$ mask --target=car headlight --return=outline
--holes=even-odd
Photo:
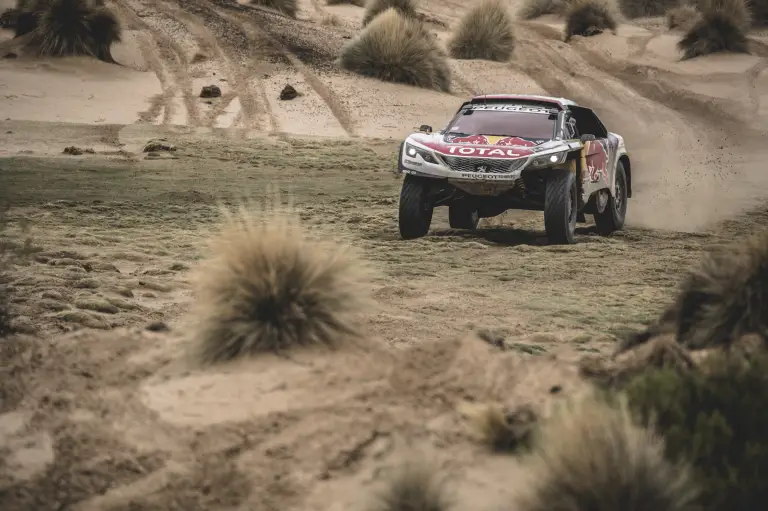
[[[433,164],[437,164],[438,162],[430,151],[423,150],[407,143],[405,145],[405,155],[409,157],[414,158],[418,155],[425,161]]]
[[[555,165],[563,163],[567,157],[568,151],[563,151],[558,153],[554,153],[547,155],[535,158],[532,163],[532,167],[542,167]]]

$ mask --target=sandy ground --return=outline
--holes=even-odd
[[[327,6],[320,0],[301,0],[298,21],[240,4],[206,0],[110,2],[125,25],[124,41],[113,52],[120,68],[84,59],[38,60],[25,56],[0,59],[0,200],[10,200],[9,224],[0,241],[13,260],[10,274],[19,335],[0,344],[0,510],[359,510],[405,452],[421,452],[450,476],[459,508],[492,509],[509,500],[519,467],[513,458],[491,456],[472,439],[460,412],[467,401],[530,403],[543,410],[584,388],[574,363],[585,354],[607,353],[619,337],[650,322],[670,298],[671,290],[702,249],[734,240],[766,224],[765,135],[768,131],[768,43],[757,33],[751,55],[718,55],[680,63],[674,45],[680,34],[667,32],[658,19],[620,26],[618,33],[563,43],[557,18],[516,24],[518,43],[510,64],[454,61],[454,94],[442,94],[360,78],[336,70],[332,62],[342,45],[357,32],[363,10],[350,6]],[[489,220],[475,234],[449,230],[445,211],[439,210],[429,237],[409,242],[400,241],[395,220],[400,180],[392,171],[399,138],[421,123],[442,126],[467,95],[502,90],[567,96],[594,107],[611,129],[625,136],[633,161],[634,197],[630,203],[628,228],[608,238],[595,235],[590,224],[580,226],[577,246],[547,246],[540,213],[509,213]],[[297,353],[290,359],[268,357],[204,371],[187,359],[191,270],[206,253],[205,241],[219,219],[217,203],[264,199],[272,185],[291,195],[312,234],[353,244],[373,264],[375,309],[360,317],[366,333],[363,343],[337,353]],[[419,5],[442,41],[467,3],[423,1]],[[177,152],[146,155],[140,150],[149,139],[161,136],[177,146]],[[199,99],[201,86],[221,86],[222,98]],[[478,339],[481,330],[504,340],[504,351]],[[277,99],[286,83],[303,94],[290,102]],[[0,53],[18,52],[4,33]],[[72,145],[88,151],[78,157],[60,154]]]

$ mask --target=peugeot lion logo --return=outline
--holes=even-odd
[[[485,173],[487,170],[487,166],[485,165],[480,165],[476,166],[476,171],[479,173]]]

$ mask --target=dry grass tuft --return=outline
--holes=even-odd
[[[657,323],[630,339],[619,349],[619,353],[646,342],[659,334],[672,333],[678,342],[693,350],[729,346],[745,335],[755,334],[768,343],[768,230],[734,243],[722,249],[705,254],[700,262],[681,283],[675,300],[664,312]]]
[[[102,0],[30,0],[19,2],[15,30],[16,37],[28,34],[33,34],[30,44],[40,56],[73,56],[77,55],[92,56],[107,62],[114,63],[111,53],[111,45],[121,40],[121,30],[119,22],[113,13],[105,7]]]
[[[617,23],[615,7],[611,4],[609,0],[572,0],[567,7],[566,16],[566,27],[565,42],[570,41],[573,36],[591,36],[599,34],[606,30],[610,30],[615,33],[617,27]]]
[[[690,28],[678,45],[679,50],[683,52],[683,60],[719,52],[749,53],[746,31],[751,24],[751,16],[745,0],[707,0],[701,7],[702,14],[701,19]]]
[[[333,14],[325,14],[321,20],[321,24],[325,26],[333,26],[337,27],[342,25],[342,21],[337,15]]]
[[[344,69],[362,75],[386,81],[401,83],[448,92],[451,84],[451,73],[446,54],[439,47],[431,34],[416,20],[402,16],[394,7],[379,15],[356,39],[351,41],[343,48],[338,64]]]
[[[680,5],[680,0],[618,0],[618,4],[621,11],[627,18],[632,19],[644,17],[653,17],[662,16],[670,10]]]
[[[521,19],[531,20],[542,16],[551,14],[560,15],[564,14],[568,6],[569,0],[525,0],[516,15]]]
[[[403,16],[407,18],[416,18],[418,17],[412,0],[368,0],[365,6],[365,11],[361,26],[366,27],[375,18],[389,9],[392,8],[396,10]]]
[[[750,0],[749,6],[752,17],[753,26],[758,27],[764,27],[768,26],[768,0]]]
[[[530,444],[537,419],[536,413],[529,407],[523,407],[508,414],[500,404],[489,404],[467,410],[471,427],[482,442],[495,452],[515,452],[522,448],[527,448]]]
[[[270,8],[294,18],[295,18],[298,11],[298,4],[297,0],[250,0],[251,4]]]
[[[267,352],[279,352],[303,345],[337,346],[343,339],[359,334],[353,322],[353,314],[367,307],[366,267],[347,248],[308,239],[295,213],[269,206],[257,214],[242,208],[236,213],[224,210],[225,221],[220,233],[212,239],[211,258],[202,263],[197,273],[197,302],[193,316],[197,321],[195,335],[199,358],[206,364]]]
[[[511,57],[515,41],[511,19],[505,5],[499,0],[482,0],[466,13],[460,22],[448,44],[449,53],[456,59],[482,59],[494,61],[507,61]]]
[[[397,469],[380,492],[375,495],[375,500],[369,511],[448,511],[452,506],[446,490],[445,481],[438,473],[436,468],[424,461],[409,460]]]
[[[692,509],[698,493],[685,466],[672,464],[664,459],[664,442],[652,431],[636,425],[623,398],[614,406],[594,396],[577,403],[572,403],[543,425],[532,455],[523,460],[525,471],[530,474],[530,482],[519,496],[515,509],[519,511],[570,511],[579,510],[602,511],[680,511]]]
[[[700,20],[700,14],[697,9],[690,5],[682,5],[669,10],[666,15],[667,25],[670,30],[677,29],[687,31]]]
[[[326,0],[326,5],[340,5],[347,4],[356,6],[361,7],[365,7],[365,0]]]

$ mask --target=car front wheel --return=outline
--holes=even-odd
[[[433,214],[433,206],[428,200],[429,181],[425,179],[406,174],[403,183],[401,191],[399,207],[399,228],[402,239],[413,239],[425,236],[429,230]]]
[[[547,177],[544,214],[545,228],[550,244],[575,244],[575,230],[577,218],[578,192],[574,173],[568,170],[556,169]]]
[[[622,229],[625,221],[627,206],[627,183],[626,172],[622,163],[619,161],[616,166],[615,187],[614,195],[610,196],[603,212],[594,214],[594,219],[598,232],[602,235],[608,235],[618,230]]]

